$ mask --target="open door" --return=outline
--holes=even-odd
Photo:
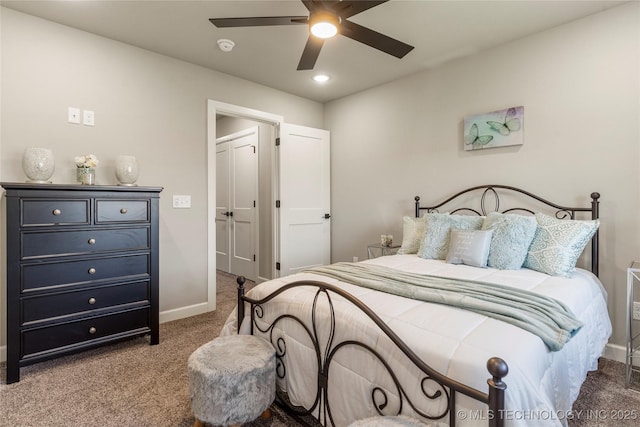
[[[277,254],[276,275],[280,277],[295,273],[303,269],[318,265],[330,264],[330,252],[331,217],[330,204],[330,131],[283,123],[280,130],[280,141],[277,147],[278,191],[276,215],[278,224]]]

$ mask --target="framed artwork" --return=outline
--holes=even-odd
[[[520,106],[481,114],[464,117],[464,147],[465,151],[508,146],[519,145],[523,145],[523,122],[524,106]]]

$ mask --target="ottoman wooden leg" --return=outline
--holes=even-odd
[[[272,410],[269,408],[268,407],[265,411],[264,410],[260,416],[261,419],[266,420],[271,419],[272,417]]]
[[[205,424],[200,420],[196,418],[194,423],[193,427],[205,427]]]

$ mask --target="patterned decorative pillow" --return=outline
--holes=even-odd
[[[475,230],[479,230],[483,224],[484,218],[480,216],[458,215],[450,215],[447,213],[435,213],[429,215],[426,220],[426,229],[417,255],[426,259],[445,259],[449,249],[450,229]]]
[[[535,270],[552,275],[570,277],[575,269],[576,263],[585,247],[599,227],[599,220],[584,221],[572,220],[561,220],[539,213],[535,214],[538,225],[536,232],[523,266]]]
[[[446,258],[446,263],[459,264],[464,264],[482,268],[486,267],[492,238],[493,230],[467,230],[451,229],[449,248]]]
[[[499,269],[512,270],[516,270],[521,268],[525,260],[537,228],[537,222],[535,216],[529,216],[513,214],[504,214],[497,212],[492,212],[487,215],[481,230],[493,230],[490,250],[488,260],[488,266]]]
[[[403,238],[401,246],[397,253],[400,254],[417,254],[421,240],[425,230],[425,216],[419,218],[404,216],[403,219]]]

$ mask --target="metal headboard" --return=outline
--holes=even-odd
[[[590,212],[592,221],[599,218],[599,202],[600,194],[596,192],[591,193],[591,207],[570,207],[557,204],[549,201],[532,193],[515,187],[503,185],[480,185],[463,190],[443,201],[433,206],[420,206],[420,196],[415,196],[415,216],[420,218],[421,212],[429,213],[438,212],[440,208],[468,193],[482,191],[479,201],[479,208],[467,207],[460,207],[450,210],[450,213],[469,213],[481,216],[487,215],[488,212],[499,212],[503,213],[524,212],[534,215],[534,211],[525,207],[511,207],[500,211],[500,198],[499,193],[504,195],[511,193],[523,195],[541,204],[554,209],[556,218],[561,219],[576,219],[576,213],[581,212]],[[599,234],[597,230],[591,241],[591,270],[597,277],[599,273]],[[493,201],[492,209],[487,210],[487,205]]]

